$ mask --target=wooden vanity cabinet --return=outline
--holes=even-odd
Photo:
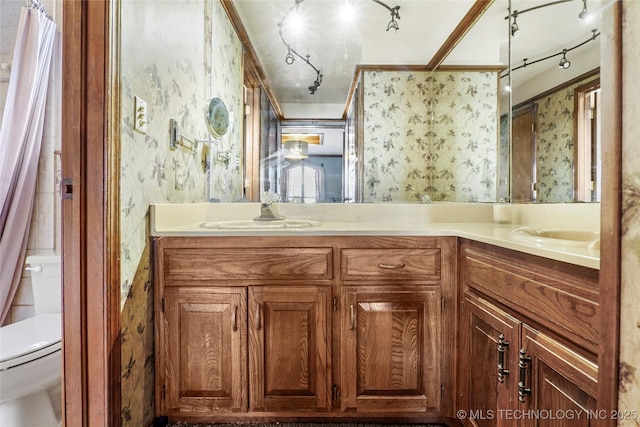
[[[391,286],[373,286],[343,290],[344,315],[348,320],[343,327],[343,409],[369,413],[381,412],[385,413],[441,411],[440,395],[443,376],[440,351],[442,343],[441,331],[440,288],[408,291],[400,291]]]
[[[248,237],[163,237],[154,239],[156,330],[156,412],[173,420],[213,422],[253,419],[296,419],[301,416],[335,420],[368,417],[414,420],[440,419],[453,416],[455,375],[456,263],[457,240],[449,237],[367,236],[257,236]]]
[[[216,289],[186,286],[166,287],[161,298],[161,307],[157,320],[162,323],[159,328],[162,334],[156,345],[157,378],[156,403],[159,413],[168,415],[205,414],[212,411],[237,412],[247,411],[247,325],[245,320],[247,313],[247,288],[220,287]]]
[[[174,419],[209,421],[247,412],[327,412],[331,410],[331,297],[333,248],[300,243],[300,247],[291,247],[290,238],[195,238],[177,237],[155,239],[156,357],[156,412]]]
[[[587,416],[588,411],[595,411],[597,391],[598,301],[598,271],[472,242],[461,243],[459,276],[462,288],[460,338],[459,389],[458,408],[468,414],[463,421],[468,426],[488,426],[589,425],[594,421]]]
[[[341,366],[341,402],[343,412],[430,416],[450,416],[453,402],[453,364],[448,363],[454,358],[454,348],[455,290],[454,286],[456,242],[454,238],[419,237],[405,238],[383,238],[369,237],[346,242],[340,249],[341,289]]]
[[[331,409],[330,356],[330,316],[329,312],[331,291],[329,287],[313,286],[263,286],[251,286],[249,290],[249,411],[301,411],[326,412]]]

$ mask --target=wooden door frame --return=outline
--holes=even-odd
[[[622,69],[622,35],[623,1],[617,0],[614,4],[603,11],[603,20],[601,42],[602,134],[602,181],[601,226],[600,293],[600,340],[598,360],[598,408],[608,414],[618,408],[618,375],[620,332],[621,240],[622,190],[622,96],[623,92]],[[617,422],[612,416],[606,419],[596,421],[596,425],[615,427]]]
[[[62,178],[72,180],[73,199],[63,201],[63,264],[64,422],[67,427],[84,426],[120,426],[120,402],[119,387],[120,360],[119,331],[120,320],[119,251],[119,148],[109,133],[108,123],[115,108],[109,98],[111,80],[112,0],[66,0],[63,5],[64,25],[63,37]],[[618,1],[605,13],[606,31],[602,38],[604,65],[602,69],[603,107],[607,118],[603,121],[603,194],[601,218],[602,248],[600,276],[602,318],[601,327],[602,343],[599,358],[599,409],[608,410],[617,408],[619,332],[621,181],[622,56],[621,52],[622,2]],[[614,426],[615,420],[601,420],[601,425]]]
[[[111,0],[65,0],[63,4],[64,27],[62,36],[63,54],[62,113],[62,180],[72,186],[72,198],[62,201],[63,281],[63,422],[66,427],[87,426],[120,426],[120,368],[119,319],[120,313],[119,258],[119,161],[117,138],[112,138],[109,125],[114,118],[110,113],[117,110],[109,98],[113,79],[110,73],[114,63],[111,53],[112,36],[111,27],[115,22]]]

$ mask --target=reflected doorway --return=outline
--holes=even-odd
[[[511,197],[511,202],[531,202],[536,201],[536,135],[535,131],[536,111],[536,104],[532,103],[514,110],[512,120],[512,164]]]

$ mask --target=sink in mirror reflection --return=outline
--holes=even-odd
[[[320,226],[321,222],[312,220],[288,219],[284,219],[282,220],[265,221],[245,220],[211,221],[202,223],[199,227],[208,229],[231,230],[258,230],[291,229],[295,230],[299,229],[303,229]]]
[[[532,227],[521,227],[510,232],[510,237],[515,240],[532,243],[556,245],[576,247],[583,247],[591,249],[599,249],[600,243],[600,233],[596,231],[573,229],[544,229]]]

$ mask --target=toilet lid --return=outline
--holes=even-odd
[[[52,314],[41,314],[0,328],[0,370],[4,370],[43,357],[61,349],[61,314],[57,313]]]

